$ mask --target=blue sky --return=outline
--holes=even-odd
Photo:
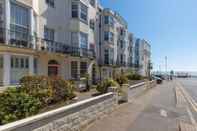
[[[108,7],[114,10],[119,12],[127,21],[129,25],[129,31],[133,33],[136,37],[143,38],[150,42],[152,49],[152,59],[154,66],[155,70],[159,69],[159,65],[164,71],[165,56],[168,56],[168,66],[169,70],[173,69],[179,71],[197,71],[197,0],[101,0],[101,2],[104,7]]]

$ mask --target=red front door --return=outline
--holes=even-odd
[[[48,76],[57,76],[58,74],[58,66],[49,66],[48,69]]]

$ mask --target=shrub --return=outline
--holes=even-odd
[[[118,83],[120,85],[128,83],[128,79],[126,75],[121,75],[117,77],[116,80]]]
[[[62,78],[58,77],[52,77],[51,79],[52,95],[52,100],[53,102],[57,102],[63,100],[67,100],[72,98],[75,97],[74,92],[73,94],[74,90],[74,84],[73,86],[72,82],[63,80]]]
[[[141,80],[142,78],[142,76],[137,74],[128,74],[127,77],[129,80]]]
[[[53,77],[37,76],[25,76],[27,77],[23,77],[20,82],[21,86],[21,90],[22,90],[26,93],[34,97],[39,98],[39,99],[42,103],[43,106],[60,101],[65,100],[71,99],[71,98],[75,97],[74,93],[74,85],[72,82],[63,80],[62,78],[58,77]]]
[[[41,108],[41,103],[38,99],[27,94],[23,92],[22,91],[15,88],[11,88],[6,91],[0,94],[0,125],[5,124],[30,116],[34,115],[38,113],[40,108]]]
[[[51,79],[50,81],[49,77],[43,76],[27,76],[23,77],[20,81],[21,88],[20,89],[24,91],[26,93],[32,96],[37,98],[41,101],[43,106],[47,105],[47,104],[51,103],[53,92],[51,84]]]
[[[115,81],[111,79],[107,79],[103,81],[98,84],[96,88],[98,92],[102,93],[103,94],[108,92],[108,88],[114,86],[118,86],[118,83]]]

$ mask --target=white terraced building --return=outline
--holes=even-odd
[[[104,9],[97,0],[0,0],[0,85],[8,86],[17,84],[22,77],[28,75],[60,76],[65,79],[70,79],[78,81],[88,73],[92,82],[96,82],[99,78],[112,77],[112,65],[116,65],[117,69],[121,69],[121,70],[130,68],[131,55],[132,45],[131,38],[128,31],[127,24],[123,18],[119,14],[108,9]],[[99,71],[98,65],[101,70]]]
[[[136,39],[133,49],[134,49],[134,64],[136,71],[139,74],[143,76],[148,76],[150,75],[150,71],[152,67],[151,62],[151,47],[149,43],[143,39]]]
[[[118,73],[120,73],[124,71],[129,67],[129,62],[130,48],[132,44],[129,40],[130,36],[128,31],[127,22],[116,12],[115,12],[110,9],[102,9],[102,13],[101,28],[102,35],[101,39],[100,50],[99,60],[98,60],[101,67],[101,73],[103,77],[102,76],[103,79],[114,76]]]

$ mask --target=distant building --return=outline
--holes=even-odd
[[[145,76],[149,76],[150,71],[151,67],[151,48],[150,44],[146,41],[141,39],[136,39],[134,47],[134,65],[135,69],[140,75]]]

